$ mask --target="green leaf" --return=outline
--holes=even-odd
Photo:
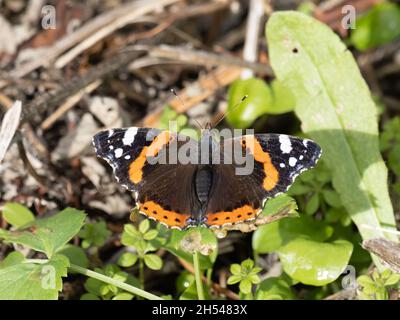
[[[158,234],[158,231],[154,229],[147,231],[143,236],[144,239],[147,240],[152,240],[156,238]]]
[[[162,264],[163,264],[162,260],[158,255],[154,254],[146,254],[144,257],[144,261],[147,267],[148,267],[153,270],[159,270],[162,268]]]
[[[3,217],[6,221],[14,227],[18,228],[35,220],[35,217],[31,211],[26,207],[18,203],[10,203],[12,202],[4,204],[3,211],[2,210]]]
[[[246,80],[239,79],[232,83],[229,89],[228,96],[227,122],[233,127],[238,128],[248,128],[257,118],[266,113],[267,107],[272,102],[271,91],[269,87],[264,80],[256,78],[244,79]],[[242,102],[243,97],[247,95],[248,97]]]
[[[393,272],[389,269],[385,269],[385,271],[384,269],[382,273],[381,271],[380,278],[383,280],[387,280],[385,279],[389,278],[392,273]]]
[[[253,267],[254,265],[254,261],[251,259],[248,259],[244,260],[241,264],[242,269],[246,271],[250,271]]]
[[[284,271],[292,278],[299,281],[304,284],[320,286],[330,283],[337,279],[345,269],[348,264],[352,252],[353,246],[350,242],[343,240],[337,240],[331,243],[326,243],[318,242],[305,238],[300,237],[292,240],[278,250],[278,252]]]
[[[255,274],[250,275],[248,277],[249,281],[253,284],[259,284],[261,280],[259,276]]]
[[[99,300],[101,299],[97,296],[91,293],[87,293],[83,294],[80,298],[80,300]]]
[[[388,155],[388,163],[389,167],[393,172],[395,175],[400,176],[400,144],[396,144],[390,151]]]
[[[87,268],[89,265],[89,260],[85,252],[81,247],[75,245],[69,244],[67,244],[59,250],[58,253],[63,255],[66,256],[69,260],[71,264],[77,265],[83,268]]]
[[[400,37],[400,9],[397,4],[386,2],[377,4],[374,8],[358,18],[356,21],[356,28],[351,32],[350,41],[358,50],[364,50],[376,47],[390,42],[399,37]]]
[[[178,115],[176,119],[175,119],[179,128],[180,128],[186,125],[188,121],[187,115],[186,117],[184,114],[179,114],[181,115]]]
[[[303,131],[322,146],[324,161],[332,173],[332,183],[348,213],[358,227],[363,239],[384,237],[397,242],[397,236],[382,231],[382,224],[386,228],[395,227],[393,210],[388,193],[387,182],[387,169],[379,153],[378,136],[377,111],[367,86],[352,55],[334,32],[325,25],[312,18],[296,12],[275,12],[268,21],[266,31],[270,54],[271,64],[278,79],[284,83],[296,97],[296,107],[295,112],[302,122]],[[380,266],[378,259],[374,258],[375,263]]]
[[[181,272],[176,281],[176,288],[178,293],[182,293],[185,290],[195,281],[195,276],[191,273],[187,271],[182,271],[184,272]]]
[[[240,281],[239,288],[241,292],[245,294],[249,294],[251,291],[252,287],[252,283],[247,279],[242,279],[244,280]]]
[[[382,151],[386,151],[390,149],[395,145],[400,143],[400,137],[398,133],[400,132],[400,117],[398,116],[387,120],[384,125],[383,132],[381,132],[380,139],[380,146]]]
[[[294,217],[298,216],[297,209],[298,209],[296,201],[293,198],[286,194],[282,194],[274,198],[268,200],[264,206],[262,214],[268,216],[272,216],[279,213],[283,212],[287,212],[289,215]]]
[[[281,277],[272,277],[266,279],[260,283],[257,289],[256,294],[256,300],[292,300],[296,298],[291,289],[290,285]]]
[[[126,252],[122,254],[118,260],[118,264],[123,267],[130,267],[134,265],[138,259],[138,256],[130,252]]]
[[[235,274],[231,276],[230,276],[227,281],[227,284],[230,285],[240,282],[242,280],[242,276],[240,275]]]
[[[384,284],[385,286],[389,286],[394,285],[400,281],[400,274],[393,274],[387,279],[386,279]]]
[[[0,269],[3,269],[20,263],[25,260],[25,258],[23,254],[21,252],[17,251],[12,251],[14,252],[9,253],[6,258],[2,261],[0,261]]]
[[[198,300],[198,295],[195,281],[192,281],[188,288],[183,292],[179,298],[181,300]],[[210,289],[205,283],[203,286],[205,297],[207,300],[211,299],[210,294],[209,296]]]
[[[139,231],[143,234],[144,234],[148,231],[150,227],[150,223],[148,219],[144,219],[139,225]]]
[[[314,193],[308,201],[305,208],[305,213],[308,215],[313,215],[318,210],[319,206],[319,195],[318,193]]]
[[[62,288],[62,277],[67,276],[67,269],[69,265],[68,259],[62,255],[55,255],[47,262],[43,264],[26,263],[22,262],[5,268],[0,270],[0,300],[56,300],[58,297],[58,293]]]
[[[93,223],[89,223],[85,224],[81,231],[79,232],[78,236],[83,239],[84,239],[82,243],[82,247],[87,248],[92,245],[99,247],[103,245],[107,239],[111,234],[111,231],[107,229],[107,226],[104,220]]]
[[[3,237],[5,241],[15,243],[17,243],[37,251],[44,252],[49,257],[59,250],[74,236],[78,233],[83,224],[86,215],[81,211],[72,208],[68,208],[48,218],[38,219],[24,226],[24,228],[13,231],[7,231],[0,234],[0,237]]]
[[[338,194],[336,191],[328,189],[323,189],[322,192],[323,197],[326,203],[332,207],[336,208],[340,208],[342,205]]]
[[[104,283],[96,279],[92,278],[88,278],[84,284],[85,289],[89,292],[88,293],[92,294],[96,296],[101,296],[102,287],[104,286]],[[103,273],[101,270],[97,269],[96,272]]]
[[[165,247],[169,252],[191,264],[193,264],[193,250],[199,250],[201,253],[199,257],[200,261],[200,267],[202,270],[212,268],[217,256],[217,240],[215,234],[211,230],[200,227],[198,228],[191,228],[185,231],[172,230],[171,235]]]
[[[292,185],[288,191],[288,194],[291,196],[297,196],[304,195],[314,190],[312,187],[306,184],[302,184],[301,179],[302,178],[295,180],[294,184]]]
[[[255,252],[263,254],[277,251],[280,247],[289,241],[299,236],[307,236],[311,239],[317,241],[326,241],[333,233],[333,228],[322,221],[318,221],[308,216],[303,215],[298,218],[283,219],[260,227],[253,233],[252,246]]]
[[[130,224],[125,224],[124,227],[124,232],[125,232],[130,235],[134,237],[140,237],[141,235],[139,231],[138,231],[134,225]]]
[[[138,247],[139,243],[143,241],[141,233],[132,225],[130,224],[125,224],[124,227],[124,231],[122,234],[121,239],[121,243],[126,246]]]
[[[241,270],[241,266],[240,265],[235,263],[236,264],[232,264],[230,267],[230,271],[233,275],[237,275],[240,274]]]
[[[357,282],[360,286],[365,287],[369,285],[370,286],[375,286],[375,285],[374,281],[368,276],[366,275],[362,275],[357,278]]]

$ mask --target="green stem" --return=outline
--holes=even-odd
[[[116,280],[104,275],[94,271],[72,264],[70,264],[69,269],[84,275],[98,280],[117,287],[128,292],[141,297],[151,300],[163,300],[162,298],[155,295],[133,286],[123,282]],[[27,259],[26,262],[29,263],[46,263],[49,261],[45,259]]]
[[[197,250],[196,250],[193,255],[194,268],[195,274],[196,287],[198,295],[198,299],[201,300],[205,300],[202,281],[202,276],[200,268],[199,254]]]
[[[206,282],[208,287],[212,286],[211,285],[212,279],[211,280],[212,274],[212,270],[213,272],[212,268],[208,268],[206,274],[207,282]]]
[[[144,289],[144,263],[143,258],[139,258],[139,280],[141,287],[141,289]]]

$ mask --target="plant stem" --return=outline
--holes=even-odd
[[[194,270],[195,274],[196,287],[198,295],[198,299],[201,300],[205,300],[202,281],[202,276],[200,268],[199,253],[197,250],[193,253]]]
[[[141,287],[141,289],[144,289],[144,263],[143,258],[139,258],[139,280]]]
[[[208,268],[210,269],[207,269],[206,275],[207,283],[206,281],[207,286],[211,286],[212,281],[211,276],[212,278],[212,270],[213,272],[212,268]]]
[[[117,287],[135,295],[151,300],[163,300],[162,298],[155,295],[133,286],[123,282],[114,279],[94,271],[72,264],[70,264],[69,268],[74,271],[87,276],[101,281]],[[39,263],[43,264],[49,261],[45,259],[27,259],[26,262],[29,263]]]

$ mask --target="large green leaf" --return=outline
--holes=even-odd
[[[337,36],[325,25],[312,18],[297,12],[277,12],[272,15],[267,25],[266,31],[272,67],[278,79],[291,90],[296,100],[296,113],[302,122],[302,130],[321,145],[324,159],[333,174],[333,185],[364,239],[383,237],[397,241],[397,237],[392,234],[382,232],[382,226],[387,228],[396,226],[387,187],[387,169],[379,153],[377,115],[377,111],[367,86],[351,54]]]
[[[307,236],[316,241],[326,241],[333,233],[333,228],[322,221],[318,221],[308,216],[303,215],[299,218],[283,219],[260,227],[253,233],[252,243],[253,249],[258,253],[264,254],[277,251],[280,247],[289,241],[299,236]]]
[[[74,236],[78,233],[84,223],[85,215],[83,212],[72,208],[67,208],[53,216],[48,218],[38,219],[24,226],[24,228],[14,231],[0,230],[0,238],[4,238],[4,240],[8,242],[17,243],[37,251],[44,252],[49,257],[50,257],[61,248]]]
[[[353,246],[350,242],[343,240],[337,240],[330,243],[326,243],[314,241],[308,238],[299,237],[290,241],[285,245],[279,249],[278,253],[284,270],[290,277],[303,283],[310,285],[321,286],[336,280],[342,273],[348,264],[352,252]]]
[[[68,259],[62,255],[54,255],[49,261],[44,264],[38,264],[21,262],[7,267],[0,270],[0,300],[56,300],[58,297],[58,293],[62,288],[62,277],[66,277],[69,264]]]
[[[17,251],[12,251],[11,253],[7,255],[7,256],[4,260],[0,261],[0,269],[3,269],[19,263],[25,260],[25,258],[23,254],[21,252]]]

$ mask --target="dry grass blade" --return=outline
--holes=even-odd
[[[85,39],[72,49],[58,59],[55,63],[55,68],[60,68],[64,67],[67,63],[71,61],[77,56],[84,51],[89,48],[102,39],[106,37],[115,31],[133,22],[138,18],[147,14],[152,11],[180,1],[181,0],[160,0],[150,1],[150,2],[146,0],[139,3],[135,9],[130,11],[125,12],[125,14],[118,17],[115,20],[99,29],[94,33]]]
[[[112,31],[116,29],[110,29],[109,25],[115,25],[116,21],[121,21],[118,25],[123,22],[127,23],[132,16],[131,15],[142,6],[148,8],[150,4],[171,3],[176,2],[181,0],[167,0],[163,1],[155,0],[146,0],[144,1],[139,1],[131,2],[96,17],[85,24],[73,33],[67,35],[59,40],[52,46],[47,48],[45,52],[41,52],[40,56],[36,59],[28,61],[13,71],[12,76],[18,78],[22,77],[26,75],[39,67],[46,66],[57,58],[62,53],[95,34],[101,31],[103,36],[105,30]]]
[[[89,93],[93,91],[100,85],[102,81],[101,80],[97,80],[78,92],[67,99],[58,109],[42,122],[41,127],[43,130],[47,130],[49,128],[63,115],[80,101],[84,95]]]
[[[19,126],[22,107],[21,101],[15,101],[11,108],[5,114],[1,125],[0,134],[0,162],[3,160],[7,150],[18,127]]]

